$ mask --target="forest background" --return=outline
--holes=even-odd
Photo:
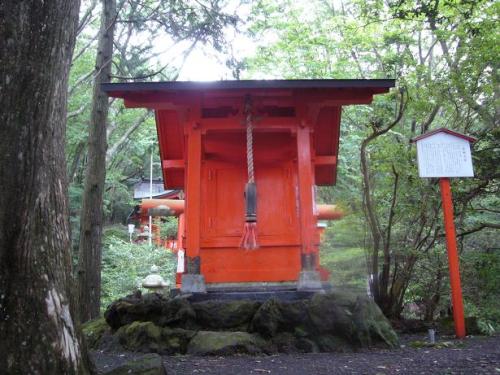
[[[500,234],[499,206],[500,147],[499,26],[500,3],[486,0],[327,0],[295,1],[277,0],[243,1],[135,1],[117,0],[114,22],[114,52],[110,61],[112,81],[119,82],[171,80],[195,78],[230,79],[311,79],[396,78],[398,87],[389,94],[377,96],[372,106],[345,107],[342,118],[337,186],[318,189],[320,201],[339,204],[348,213],[344,219],[329,225],[322,248],[322,263],[331,270],[334,286],[364,291],[369,286],[376,301],[389,317],[415,317],[430,320],[448,312],[450,306],[447,261],[437,180],[418,178],[415,149],[408,140],[441,126],[476,137],[473,152],[475,178],[452,180],[466,315],[477,316],[484,332],[491,332],[500,325]],[[165,277],[172,274],[175,261],[166,251],[128,243],[126,220],[135,203],[132,198],[133,185],[143,178],[149,178],[150,156],[153,152],[153,178],[161,178],[153,114],[144,110],[125,110],[121,101],[110,100],[106,134],[107,147],[103,206],[102,277],[101,306],[105,306],[113,300],[133,291],[152,265],[157,263]],[[81,205],[88,162],[88,137],[101,19],[103,8],[97,0],[82,2],[77,40],[70,73],[66,154],[68,171],[74,264],[78,264]],[[221,67],[208,76],[209,66]]]

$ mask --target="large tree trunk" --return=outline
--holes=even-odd
[[[11,374],[62,374],[87,373],[87,361],[75,320],[75,305],[71,294],[72,287],[66,169],[64,150],[68,74],[75,38],[80,0],[25,1],[17,0],[3,0],[0,6],[0,236],[0,372]]]
[[[80,225],[80,233],[78,271],[78,291],[80,307],[80,318],[83,322],[98,317],[100,312],[101,268],[101,243],[103,220],[103,196],[106,171],[106,154],[107,148],[106,125],[109,106],[107,95],[100,88],[101,83],[110,81],[116,11],[116,0],[102,0],[102,12],[96,61],[94,87],[92,102],[91,119],[89,127],[88,146],[88,158],[85,177],[83,198]]]

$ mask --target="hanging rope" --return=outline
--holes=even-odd
[[[246,144],[248,181],[245,187],[245,209],[246,207],[245,223],[242,237],[240,243],[240,247],[249,250],[253,250],[258,248],[257,239],[257,209],[256,205],[257,201],[257,196],[254,172],[253,147],[253,133],[252,110],[252,103],[251,98],[248,94],[245,99],[244,113],[245,117],[246,135]]]

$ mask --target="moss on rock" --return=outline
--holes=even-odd
[[[199,331],[189,344],[187,352],[188,354],[199,355],[225,355],[238,353],[255,354],[261,353],[266,345],[265,341],[259,337],[246,332],[225,332],[203,331]]]
[[[87,344],[90,349],[96,349],[99,345],[101,339],[105,334],[110,332],[110,328],[103,317],[101,317],[96,319],[89,321],[82,325],[82,330]]]
[[[251,331],[260,333],[265,337],[272,337],[276,335],[280,326],[282,321],[280,303],[276,299],[272,298],[264,302],[256,312],[253,317],[250,327]]]
[[[356,340],[363,346],[371,346],[373,341],[382,341],[390,347],[398,347],[398,338],[391,325],[378,306],[370,298],[358,296],[356,300],[356,304],[353,311],[353,319],[356,329]]]
[[[196,318],[196,314],[188,300],[184,298],[169,298],[157,293],[142,294],[139,292],[120,299],[112,303],[107,309],[104,315],[107,322],[113,329],[117,329],[125,325],[138,321],[146,321],[153,322],[159,326],[184,327],[194,327],[193,323]]]
[[[163,328],[154,324],[153,322],[134,322],[120,328],[116,333],[119,339],[120,344],[127,350],[143,352],[153,352],[167,354],[185,353],[189,342],[195,334],[195,332],[178,328]]]
[[[192,305],[196,315],[196,323],[204,329],[220,330],[229,329],[242,328],[246,330],[253,317],[260,305],[260,303],[255,301],[241,300],[237,301],[207,301],[196,303]]]
[[[290,352],[343,351],[358,347],[367,347],[380,342],[390,347],[397,347],[398,339],[390,324],[374,301],[364,296],[335,292],[325,294],[316,294],[310,300],[282,301],[272,298],[262,303],[246,300],[190,302],[188,298],[167,298],[156,294],[140,295],[133,295],[117,301],[109,307],[106,316],[107,322],[118,329],[112,338],[127,350],[173,354],[213,354]]]

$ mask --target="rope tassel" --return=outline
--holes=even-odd
[[[252,105],[250,96],[247,96],[245,100],[245,115],[246,135],[248,182],[245,187],[245,207],[246,211],[245,220],[245,224],[243,230],[243,235],[240,242],[240,247],[249,250],[253,250],[258,248],[257,237],[257,193],[254,175],[253,154],[252,109]]]
[[[245,202],[246,212],[244,229],[242,238],[240,242],[240,247],[249,250],[253,250],[258,248],[257,239],[257,232],[256,197],[257,195],[256,190],[256,186],[254,182],[250,183],[250,182],[246,184],[245,191]]]

